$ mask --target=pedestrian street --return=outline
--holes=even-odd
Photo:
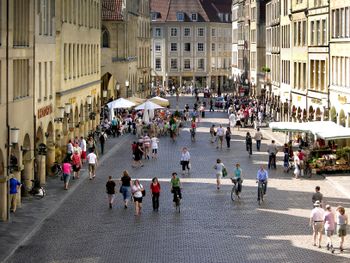
[[[267,193],[263,203],[259,206],[257,200],[256,174],[260,165],[267,163],[266,145],[271,140],[263,139],[261,151],[257,152],[253,141],[253,155],[249,158],[245,148],[245,133],[251,129],[234,129],[230,148],[216,149],[216,144],[210,142],[209,129],[210,125],[222,123],[226,127],[228,122],[226,112],[206,112],[206,117],[199,122],[195,142],[191,142],[188,125],[183,128],[174,143],[169,137],[160,137],[158,159],[142,160],[144,167],[132,169],[131,138],[129,143],[125,143],[116,150],[111,150],[97,168],[96,179],[89,181],[84,173],[83,181],[69,196],[62,205],[45,219],[37,231],[30,236],[6,262],[175,262],[334,262],[350,262],[350,239],[346,237],[344,253],[340,253],[338,248],[333,255],[325,249],[326,240],[324,236],[322,249],[312,246],[312,229],[308,224],[312,206],[311,197],[316,185],[320,186],[326,203],[334,207],[342,204],[349,214],[350,201],[322,177],[318,176],[308,179],[294,179],[291,174],[284,173],[282,167],[282,156],[277,155],[277,169],[269,171],[269,177]],[[141,216],[135,216],[132,203],[125,210],[121,195],[117,193],[114,207],[109,210],[105,187],[109,175],[118,181],[124,169],[128,170],[132,179],[139,179],[146,189]],[[217,191],[214,167],[217,157],[223,161],[231,177],[235,163],[240,163],[244,179],[241,200],[233,202],[230,197],[232,182],[226,177],[221,188]],[[169,181],[173,170],[179,174],[182,184],[182,192],[181,213],[177,213],[173,207]],[[153,211],[149,187],[151,180],[155,176],[159,178],[161,188],[159,213]],[[189,174],[181,175],[180,156],[183,146],[187,146],[191,155],[191,169]],[[183,109],[186,102],[192,107],[194,101],[193,97],[180,97],[179,110]],[[338,237],[334,235],[333,242],[336,248],[339,244]],[[171,97],[171,106],[175,105],[175,100]]]

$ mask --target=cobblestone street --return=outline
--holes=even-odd
[[[325,249],[326,237],[321,249],[312,246],[312,231],[308,224],[312,207],[311,196],[316,185],[320,186],[326,202],[334,207],[342,204],[350,214],[350,200],[320,175],[309,179],[293,179],[291,175],[282,172],[282,156],[278,156],[278,169],[270,172],[266,199],[260,207],[257,202],[257,186],[255,182],[256,173],[260,164],[267,163],[266,145],[270,140],[263,140],[261,152],[257,152],[253,143],[253,155],[250,159],[245,149],[244,135],[249,129],[234,130],[230,148],[217,149],[209,140],[209,127],[214,123],[227,125],[227,114],[222,112],[206,113],[206,117],[200,121],[196,136],[196,142],[191,142],[188,128],[184,126],[175,144],[167,137],[160,137],[159,160],[144,160],[144,168],[131,168],[131,144],[133,137],[129,137],[121,146],[108,152],[97,170],[97,178],[91,182],[85,177],[64,202],[45,219],[37,230],[8,258],[7,262],[160,262],[318,262],[350,262],[350,236],[346,237],[345,250],[341,255],[338,248],[338,237],[334,236],[336,250],[334,256]],[[133,205],[124,210],[121,194],[117,194],[116,203],[113,209],[108,208],[105,184],[109,175],[118,180],[124,168],[128,170],[133,179],[139,178],[147,190],[141,217],[134,217]],[[239,162],[243,170],[244,179],[242,196],[239,202],[231,202],[230,195],[232,184],[229,179],[224,179],[224,186],[217,191],[213,167],[217,158],[221,159],[231,174],[235,163]],[[183,190],[183,197],[180,214],[175,212],[172,202],[169,183],[171,172],[176,171],[180,174],[180,151],[183,146],[188,146],[191,156],[192,169],[190,175],[182,176]],[[159,177],[162,188],[159,213],[153,212],[149,187],[150,179],[155,176]],[[181,97],[179,108],[183,109],[184,104],[189,103],[191,109],[194,101],[192,97]],[[275,135],[266,131],[267,137]],[[176,105],[172,97],[172,109]]]

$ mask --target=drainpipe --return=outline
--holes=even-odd
[[[35,27],[36,13],[36,9],[35,5],[36,1],[32,4],[34,5],[33,10],[33,26],[34,30],[33,35],[33,83],[33,98],[32,103],[33,103],[32,107],[33,111],[33,132],[34,138],[33,142],[34,154],[34,158],[37,156],[36,155],[36,146],[37,142],[36,125],[35,103],[36,98],[35,78],[36,65],[35,54],[35,40],[36,40],[35,36],[36,32]],[[41,179],[39,178],[38,178],[38,174],[37,175],[34,174],[34,179],[37,179]],[[33,161],[38,161],[36,160],[34,159],[35,160]],[[35,178],[35,176],[37,177],[37,178]],[[35,168],[35,164],[34,167]],[[35,173],[35,169],[34,170]]]
[[[9,168],[10,164],[10,133],[9,112],[9,0],[7,0],[6,3],[6,116],[7,138],[7,163],[6,167],[7,181],[7,219],[9,222],[10,218],[10,200],[9,196],[10,190],[10,182],[9,178],[10,174]]]

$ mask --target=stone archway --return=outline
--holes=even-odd
[[[23,169],[21,172],[21,181],[23,186],[22,191],[22,196],[26,194],[26,191],[23,191],[23,189],[30,189],[32,185],[31,179],[32,181],[33,177],[33,151],[31,148],[31,144],[30,137],[27,133],[24,138],[23,144],[22,147],[22,161]]]
[[[315,112],[312,106],[310,106],[309,109],[308,115],[308,119],[309,121],[313,121],[315,117]]]
[[[76,104],[74,111],[74,116],[73,114],[74,118],[73,122],[74,124],[74,139],[79,136],[79,130],[80,124],[79,111],[78,107]]]
[[[322,119],[322,114],[320,109],[318,107],[316,110],[316,121],[321,121]]]
[[[346,118],[345,113],[343,109],[341,109],[339,115],[339,125],[340,125],[344,127],[346,127]]]
[[[302,119],[305,123],[307,120],[307,111],[305,108],[302,113]]]
[[[297,118],[299,122],[301,121],[302,117],[302,109],[299,107],[298,106],[297,113]]]
[[[80,105],[79,116],[79,136],[85,136],[85,124],[84,113],[85,115],[83,103],[82,101]]]
[[[330,120],[336,123],[337,123],[337,113],[335,107],[332,107],[330,113]]]
[[[46,180],[46,156],[42,154],[42,153],[38,151],[39,145],[44,144],[44,138],[43,131],[41,127],[38,127],[36,134],[36,138],[34,152],[35,156],[34,157],[34,177],[35,179],[40,181],[41,184],[45,184]]]
[[[52,122],[49,122],[46,133],[47,137],[46,142],[47,149],[46,168],[46,175],[49,175],[51,171],[50,170],[50,169],[53,164],[55,160],[55,152],[54,133],[54,128]]]

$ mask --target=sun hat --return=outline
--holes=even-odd
[[[319,200],[317,200],[314,204],[314,206],[320,206],[321,204]]]

